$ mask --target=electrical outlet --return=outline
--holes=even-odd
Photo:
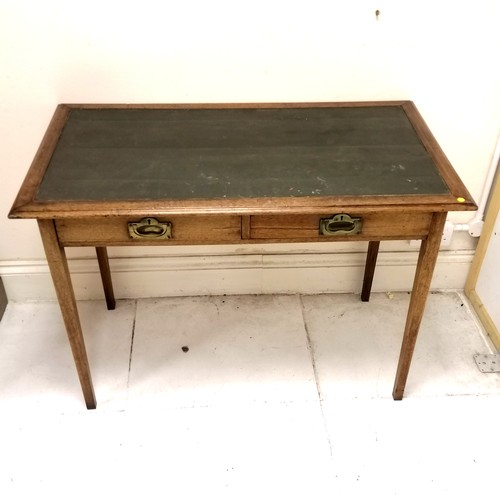
[[[444,247],[448,247],[450,246],[454,230],[454,225],[451,221],[446,221],[442,236],[441,243],[440,247],[443,248]]]
[[[440,248],[446,248],[450,246],[454,230],[454,225],[451,221],[447,221],[444,228],[441,241]],[[419,248],[421,244],[421,240],[409,240],[409,244],[410,248],[415,248],[415,249]]]

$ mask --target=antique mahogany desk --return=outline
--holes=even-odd
[[[114,309],[114,298],[106,247],[112,245],[166,245],[321,242],[362,240],[369,242],[361,300],[368,301],[380,240],[422,239],[393,392],[394,400],[402,397],[448,211],[476,209],[474,202],[411,101],[358,103],[182,105],[59,105],[9,215],[13,218],[33,218],[37,220],[87,407],[97,407],[86,351],[64,249],[70,246],[95,246],[108,307]]]

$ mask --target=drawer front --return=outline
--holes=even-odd
[[[223,215],[221,216],[175,216],[171,217],[153,216],[160,223],[169,223],[168,233],[155,239],[154,234],[146,234],[145,237],[132,236],[129,227],[129,223],[139,223],[144,219],[140,217],[111,217],[83,219],[62,219],[56,221],[56,227],[60,242],[65,246],[148,245],[203,244],[241,242],[241,216]]]
[[[326,235],[320,234],[320,219],[331,219],[335,214],[311,215],[274,215],[268,216],[264,215],[252,216],[250,222],[250,238],[262,240],[291,241],[322,241],[329,240],[333,241],[403,239],[420,239],[428,234],[432,213],[384,213],[372,212],[363,214],[348,214],[354,219],[361,218],[361,229],[351,235],[341,231],[334,235]]]

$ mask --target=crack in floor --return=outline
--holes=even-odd
[[[323,397],[315,360],[314,351],[308,325],[307,323],[306,316],[305,306],[302,299],[302,295],[299,295],[299,300],[301,305],[301,309],[304,328],[306,334],[306,338],[307,348],[310,354],[316,387],[317,392],[319,400],[320,409],[324,428],[331,456],[333,456],[333,452],[331,439],[327,424],[326,418],[323,405]]]
[[[134,310],[132,327],[131,340],[128,368],[127,381],[127,389],[128,391],[130,381],[130,377],[132,361],[133,351],[135,332],[138,304],[138,300],[134,300]]]

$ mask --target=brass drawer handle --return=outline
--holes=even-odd
[[[171,239],[172,235],[170,222],[159,222],[156,218],[148,217],[143,219],[139,222],[129,222],[128,227],[130,236],[135,239],[153,239],[162,240]]]
[[[353,218],[346,214],[338,214],[330,218],[320,219],[320,225],[319,229],[321,235],[332,236],[357,234],[361,232],[362,226],[362,218]]]

